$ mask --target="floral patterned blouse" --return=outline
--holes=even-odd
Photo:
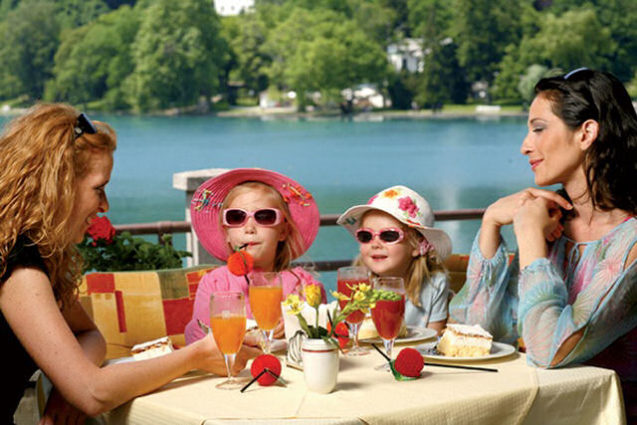
[[[637,261],[626,264],[628,254],[637,241],[637,220],[633,217],[621,223],[599,240],[577,243],[563,236],[550,246],[548,258],[537,259],[520,272],[517,254],[509,266],[506,246],[502,242],[493,258],[485,259],[480,250],[477,235],[472,248],[466,283],[450,304],[450,319],[460,323],[480,324],[491,332],[496,340],[514,344],[520,334],[525,344],[528,361],[534,366],[549,367],[557,351],[564,341],[576,332],[583,330],[583,336],[574,348],[556,367],[583,362],[601,365],[596,359],[607,359],[603,366],[615,369],[624,381],[634,383],[637,379],[637,340]],[[567,251],[569,241],[574,246]]]

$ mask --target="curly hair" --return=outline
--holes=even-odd
[[[279,272],[290,268],[292,260],[298,257],[304,252],[305,248],[303,238],[294,221],[291,215],[287,204],[279,192],[272,187],[264,183],[257,181],[246,181],[234,187],[229,191],[224,200],[221,207],[222,211],[227,208],[238,195],[247,191],[258,191],[262,193],[264,197],[272,200],[279,210],[283,212],[288,233],[286,238],[278,243],[274,263],[274,271]],[[219,225],[225,229],[222,224],[222,216],[220,213],[219,218]]]
[[[602,210],[621,209],[635,215],[637,211],[637,161],[637,116],[630,97],[622,83],[613,74],[586,69],[580,69],[562,76],[541,79],[535,86],[535,93],[551,101],[552,112],[557,116],[572,130],[578,129],[585,121],[591,119],[599,124],[599,133],[597,138],[585,152],[584,165],[588,191],[594,206]]]
[[[0,273],[6,272],[6,260],[20,235],[26,235],[37,247],[46,267],[55,297],[62,308],[75,298],[81,274],[82,259],[68,231],[68,227],[76,196],[75,189],[76,181],[90,170],[90,156],[96,152],[107,152],[112,154],[116,147],[116,136],[114,130],[105,123],[94,122],[98,132],[94,134],[83,134],[77,137],[74,129],[80,112],[67,104],[38,104],[7,124],[0,138],[0,157],[4,161],[0,171],[0,261]]]

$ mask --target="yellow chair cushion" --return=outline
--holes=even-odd
[[[147,271],[115,272],[98,272],[86,274],[83,278],[80,288],[80,301],[100,330],[107,342],[107,359],[128,356],[133,345],[168,335],[176,347],[185,345],[184,328],[191,318],[196,291],[201,277],[215,266],[203,265],[188,268]]]

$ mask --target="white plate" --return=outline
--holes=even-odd
[[[395,344],[411,343],[423,341],[431,338],[436,337],[437,333],[434,329],[418,327],[407,325],[407,336],[395,339]],[[378,338],[362,339],[358,342],[367,343],[382,343],[382,339],[378,337]]]
[[[507,344],[493,341],[490,353],[487,355],[475,357],[451,357],[438,354],[432,354],[433,351],[438,341],[436,341],[418,345],[416,348],[422,354],[425,359],[455,361],[476,361],[485,360],[504,357],[512,354],[516,352],[516,348],[514,346]]]

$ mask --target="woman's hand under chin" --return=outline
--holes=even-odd
[[[484,220],[499,227],[513,223],[515,217],[518,212],[527,202],[539,199],[543,199],[550,202],[552,206],[557,208],[561,207],[567,209],[572,209],[572,205],[564,198],[555,192],[543,189],[532,188],[528,188],[514,194],[501,198],[489,206],[485,212]]]
[[[523,204],[517,211],[513,219],[514,230],[518,241],[522,238],[533,235],[541,234],[545,240],[551,242],[557,239],[562,235],[564,228],[560,221],[562,217],[562,213],[559,205],[555,202],[546,199],[546,198],[540,197],[526,200]]]
[[[556,211],[560,211],[559,207],[571,210],[573,207],[569,202],[557,193],[544,189],[528,188],[514,194],[501,198],[489,206],[485,212],[482,222],[479,241],[480,249],[485,258],[492,258],[498,248],[501,240],[500,235],[500,228],[505,225],[513,224],[515,219],[519,222],[514,225],[519,247],[520,245],[520,236],[517,229],[522,229],[533,233],[537,242],[538,234],[542,235],[542,241],[552,241],[561,235],[563,229],[559,223],[561,216],[556,216]],[[517,218],[520,211],[536,201],[540,204],[534,208],[524,212]],[[541,233],[536,233],[533,229],[541,229]],[[546,217],[541,220],[543,210]]]
[[[548,255],[548,250],[547,241],[551,242],[557,239],[562,235],[564,228],[560,221],[562,214],[560,207],[561,205],[551,199],[543,197],[527,198],[516,212],[513,219],[514,230],[516,238],[518,244],[520,268],[522,269],[530,264],[538,258],[546,258]]]

